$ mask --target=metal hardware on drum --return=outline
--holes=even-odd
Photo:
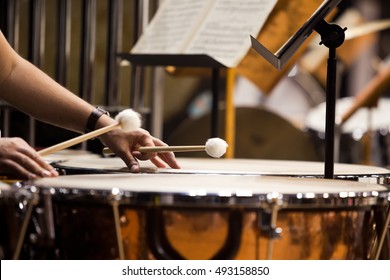
[[[376,247],[374,247],[372,253],[373,259],[378,260],[380,257],[381,252],[382,254],[382,248],[384,248],[385,239],[387,238],[387,248],[390,248],[390,205],[387,210],[387,214],[385,214],[385,221],[383,225],[382,224],[382,228],[377,231],[380,232]],[[386,252],[387,254],[387,259],[389,259],[390,257],[390,252]]]
[[[55,227],[53,214],[51,210],[52,204],[50,193],[41,193],[34,187],[28,188],[24,188],[23,184],[19,182],[21,190],[27,191],[32,194],[33,199],[29,206],[29,210],[24,222],[25,237],[21,240],[20,249],[23,244],[26,248],[26,252],[24,257],[30,259],[48,259],[55,258],[55,251],[50,249],[53,248],[56,237],[54,227]]]
[[[281,238],[281,234],[282,230],[281,228],[277,227],[277,217],[279,209],[279,208],[282,203],[277,197],[271,197],[270,208],[269,221],[269,225],[266,227],[268,232],[268,241],[267,246],[266,255],[265,259],[270,260],[272,259],[274,246],[274,242],[276,238]],[[264,227],[264,221],[262,218],[261,220]],[[260,217],[264,218],[264,214]]]
[[[122,241],[123,239],[121,234],[120,225],[120,220],[119,207],[118,200],[116,199],[114,199],[112,203],[113,214],[114,218],[115,229],[118,247],[119,257],[119,259],[124,260],[125,258],[125,252],[124,247]]]
[[[0,197],[1,199],[0,206],[4,207],[3,212],[5,216],[1,226],[9,233],[5,233],[8,237],[6,241],[9,248],[3,252],[4,258],[16,260],[20,258],[22,247],[25,241],[29,223],[30,223],[33,209],[37,202],[37,197],[26,190],[20,188],[19,183],[12,184],[9,190],[0,192]]]
[[[272,239],[277,238],[281,238],[282,229],[278,228],[274,225],[272,225],[271,220],[275,220],[271,218],[272,216],[268,211],[264,211],[262,210],[258,212],[258,227],[260,230],[260,232],[264,233],[264,235]]]
[[[15,260],[19,259],[20,254],[22,247],[24,241],[26,236],[27,228],[31,218],[34,205],[37,203],[37,202],[38,201],[36,197],[33,198],[32,198],[30,203],[27,205],[25,217],[23,220],[22,226],[20,232],[17,244],[13,258]]]

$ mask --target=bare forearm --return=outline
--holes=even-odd
[[[92,106],[54,81],[47,75],[25,60],[19,59],[10,74],[1,84],[2,98],[22,111],[40,120],[48,123],[75,131],[80,132],[84,132],[87,119],[93,108]]]
[[[22,111],[42,121],[71,130],[84,133],[89,118],[94,109],[93,106],[64,88],[36,67],[21,57],[11,48],[0,30],[0,98],[8,102]],[[173,168],[179,168],[173,153],[161,155],[161,161],[156,154],[142,154],[137,151],[138,147],[143,146],[166,145],[162,141],[151,136],[148,132],[141,129],[131,132],[126,132],[120,129],[115,129],[101,136],[101,141],[109,147],[122,158],[132,172],[139,172],[139,165],[137,159],[145,160],[150,159],[157,167],[165,167],[163,161]],[[57,172],[49,165],[43,159],[39,154],[22,139],[16,138],[9,139],[3,138],[0,144],[0,173],[8,175],[9,174],[25,178],[31,178],[51,176],[58,176]],[[116,121],[104,114],[99,116],[95,128],[111,125]],[[91,122],[90,126],[95,125]]]

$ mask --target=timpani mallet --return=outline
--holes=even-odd
[[[223,139],[217,138],[211,138],[206,141],[205,145],[183,146],[163,146],[145,147],[141,147],[137,150],[142,153],[152,153],[157,152],[155,153],[172,152],[185,152],[202,151],[206,151],[207,154],[215,158],[219,158],[225,154],[228,147],[228,144]],[[104,148],[103,153],[107,155],[113,155],[112,151],[108,148]]]
[[[121,128],[125,131],[133,131],[139,129],[141,126],[141,119],[140,114],[131,109],[127,109],[120,112],[115,118],[117,122],[113,124],[90,132],[71,139],[52,146],[38,151],[38,154],[42,156],[46,156],[56,152],[70,147],[85,141],[92,139],[108,132],[112,130],[117,128]]]

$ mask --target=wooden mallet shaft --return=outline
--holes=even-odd
[[[122,127],[120,123],[115,123],[110,125],[90,132],[79,136],[60,143],[44,149],[38,151],[38,154],[42,156],[46,156],[56,152],[70,147],[85,141],[92,139],[108,132],[114,129]]]
[[[125,131],[133,131],[140,128],[141,124],[141,117],[138,113],[131,109],[126,109],[121,112],[115,117],[116,123],[112,124],[90,132],[71,139],[39,151],[38,153],[42,156],[45,156],[67,148],[80,143],[91,139],[97,137],[110,131],[117,128],[121,128]]]
[[[145,147],[141,147],[137,149],[139,152],[144,153],[152,153],[157,152],[155,153],[170,152],[188,152],[199,151],[203,151],[207,148],[206,147],[205,145],[196,145],[192,146],[163,146]],[[102,152],[107,155],[110,155],[115,154],[109,148],[105,147]]]

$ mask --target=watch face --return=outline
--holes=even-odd
[[[104,114],[108,115],[109,116],[110,115],[109,112],[99,107],[96,107],[96,109],[100,111]]]

